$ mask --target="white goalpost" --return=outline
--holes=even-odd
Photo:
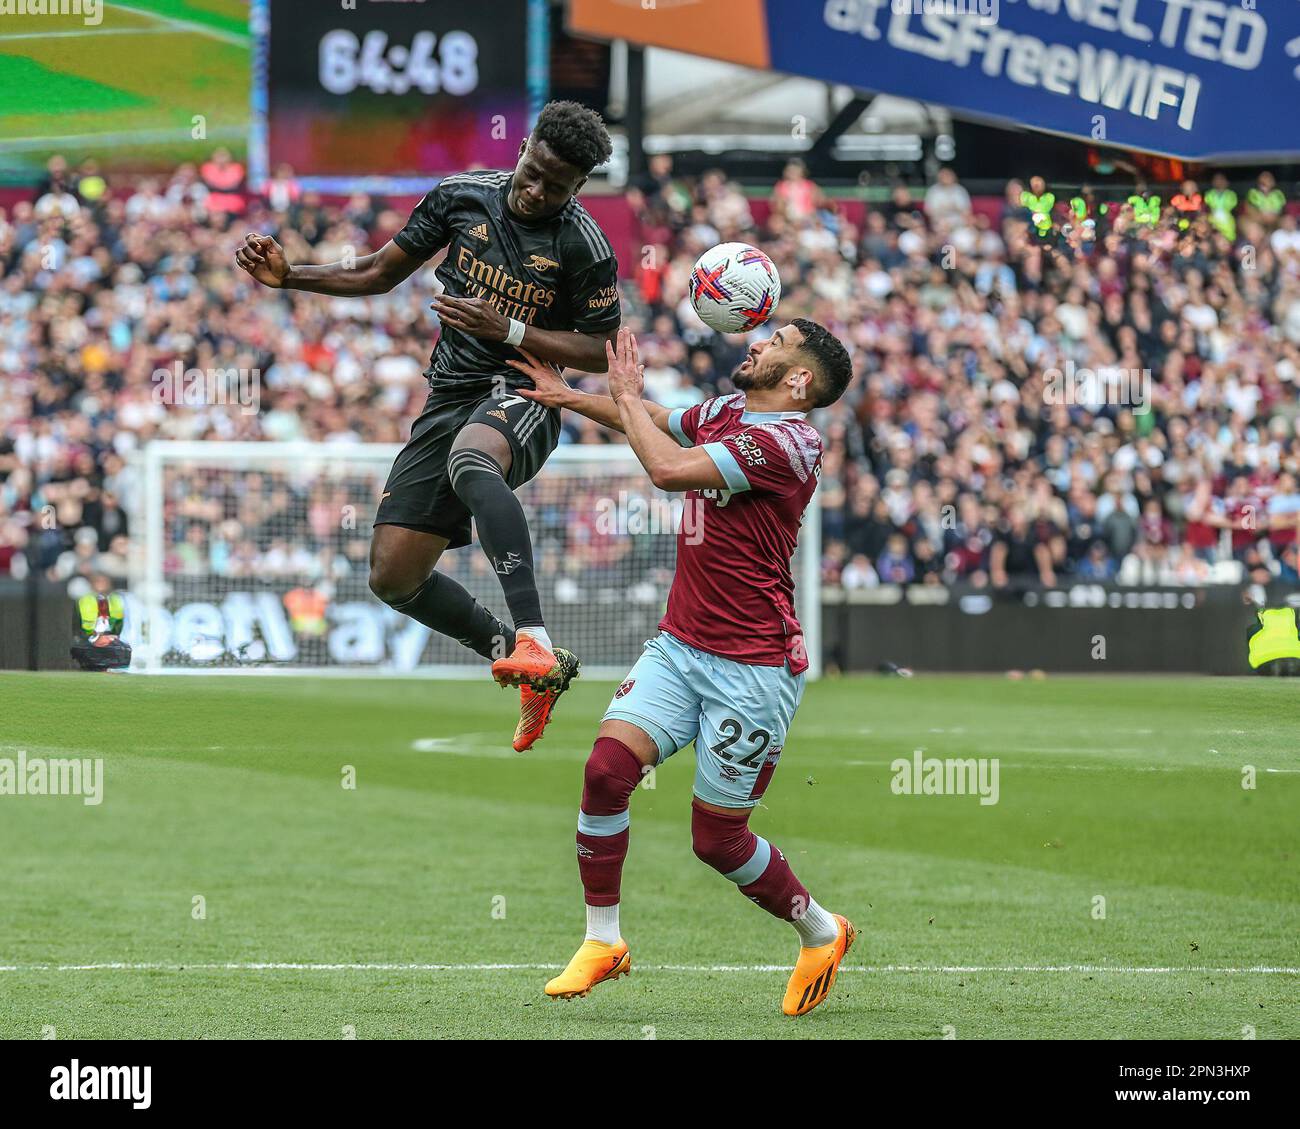
[[[230,673],[361,674],[483,678],[485,665],[478,655],[385,606],[368,591],[368,553],[373,517],[398,445],[257,442],[153,441],[134,456],[133,559],[124,635],[134,650],[132,671],[155,673]],[[561,445],[538,476],[519,490],[532,530],[537,579],[549,633],[580,656],[586,677],[621,678],[657,630],[672,577],[683,498],[656,490],[627,446]],[[804,627],[812,679],[820,675],[820,512],[815,498],[805,519],[794,564],[798,613]],[[508,622],[500,586],[478,544],[445,553],[437,565]]]

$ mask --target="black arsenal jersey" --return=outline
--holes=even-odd
[[[541,329],[605,334],[620,324],[616,258],[604,233],[575,197],[553,217],[529,222],[510,214],[506,201],[513,173],[500,171],[475,171],[448,176],[422,199],[393,241],[409,255],[425,261],[447,246],[447,255],[435,274],[451,296],[484,298],[505,316]],[[506,343],[483,341],[444,324],[425,375],[443,378],[505,378],[509,385],[532,383],[503,362],[520,357],[516,349]]]

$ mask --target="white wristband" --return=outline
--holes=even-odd
[[[517,346],[521,345],[524,339],[526,327],[525,324],[512,317],[509,321],[509,329],[505,339],[506,343],[512,346]]]

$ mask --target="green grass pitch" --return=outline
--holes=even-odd
[[[413,680],[9,674],[0,678],[0,758],[78,752],[105,760],[104,802],[88,807],[77,797],[0,796],[0,1035],[11,1038],[72,1037],[500,1037],[1243,1038],[1300,1037],[1297,812],[1300,808],[1297,687],[1281,681],[1127,678],[837,680],[811,685],[755,828],[782,848],[817,899],[856,920],[862,934],[827,1005],[794,1022],[778,1011],[795,937],[695,859],[688,838],[693,753],[684,751],[635,796],[622,916],[634,973],[575,1002],[549,1002],[540,988],[581,939],[582,907],[572,843],[583,761],[612,686],[578,682],[545,741],[527,756],[511,753],[512,697],[488,684]],[[971,797],[894,795],[889,763],[918,749],[933,757],[999,757],[1000,801],[987,807]],[[1242,788],[1244,765],[1256,769],[1255,788]],[[345,766],[355,767],[356,789],[342,787]]]

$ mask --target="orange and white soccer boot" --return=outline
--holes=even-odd
[[[556,688],[538,691],[526,684],[520,687],[520,717],[513,739],[513,748],[518,752],[524,752],[541,738],[553,715],[554,708],[559,698],[579,674],[580,664],[572,653],[562,648],[556,648],[555,655],[564,670],[562,680]]]
[[[492,665],[492,676],[501,687],[518,687],[527,685],[538,692],[556,688],[564,681],[564,667],[557,653],[546,647],[529,634],[517,635],[515,648],[510,655],[497,659]]]
[[[550,998],[567,999],[586,996],[594,986],[630,973],[630,954],[626,942],[621,938],[613,945],[595,940],[585,940],[563,972],[546,983],[545,992]]]
[[[826,999],[830,989],[833,985],[840,965],[857,936],[856,927],[842,915],[834,914],[839,930],[836,940],[824,945],[801,948],[799,958],[789,980],[781,1009],[786,1016],[803,1016]]]

